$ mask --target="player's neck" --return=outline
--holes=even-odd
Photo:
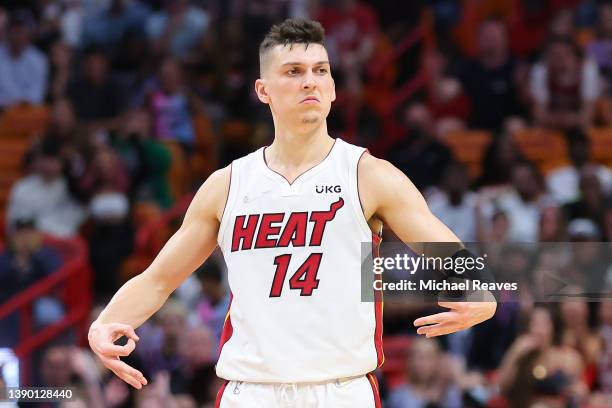
[[[327,133],[326,127],[322,127],[321,131],[305,134],[298,134],[277,130],[275,133],[275,138],[273,142],[265,151],[265,156],[268,167],[282,174],[289,179],[316,165],[325,159],[334,144],[334,140]]]

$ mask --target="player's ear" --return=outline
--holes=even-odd
[[[265,84],[265,80],[264,80],[260,78],[255,81],[255,91],[260,101],[267,104],[271,101],[270,100]]]
[[[335,82],[333,78],[332,79],[332,91],[331,102],[334,102],[336,99],[336,93]]]

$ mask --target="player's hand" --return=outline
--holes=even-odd
[[[94,353],[98,356],[104,365],[120,378],[137,389],[141,389],[143,385],[147,385],[147,381],[142,373],[119,359],[129,355],[135,348],[136,342],[139,339],[134,330],[130,325],[115,323],[106,324],[95,322],[91,326],[88,335],[89,344]],[[126,336],[128,340],[124,347],[113,343],[122,336]]]
[[[419,318],[414,321],[414,325],[418,328],[417,333],[429,337],[444,335],[466,329],[491,318],[495,313],[497,305],[496,301],[476,302],[449,302],[441,301],[437,303],[443,307],[450,309],[449,311]]]

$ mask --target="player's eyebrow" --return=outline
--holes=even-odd
[[[285,62],[287,63],[283,63],[282,66],[293,65],[304,65],[304,63],[300,62]],[[330,64],[329,61],[319,61],[315,63],[313,64],[315,65],[321,65]]]

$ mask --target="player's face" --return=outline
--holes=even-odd
[[[267,63],[262,72],[262,78],[256,82],[256,90],[261,101],[269,104],[276,121],[292,127],[306,129],[318,126],[323,122],[329,113],[332,101],[336,99],[334,82],[331,74],[329,60],[327,52],[323,46],[318,44],[295,44],[291,46],[277,46],[270,51],[267,57]]]

